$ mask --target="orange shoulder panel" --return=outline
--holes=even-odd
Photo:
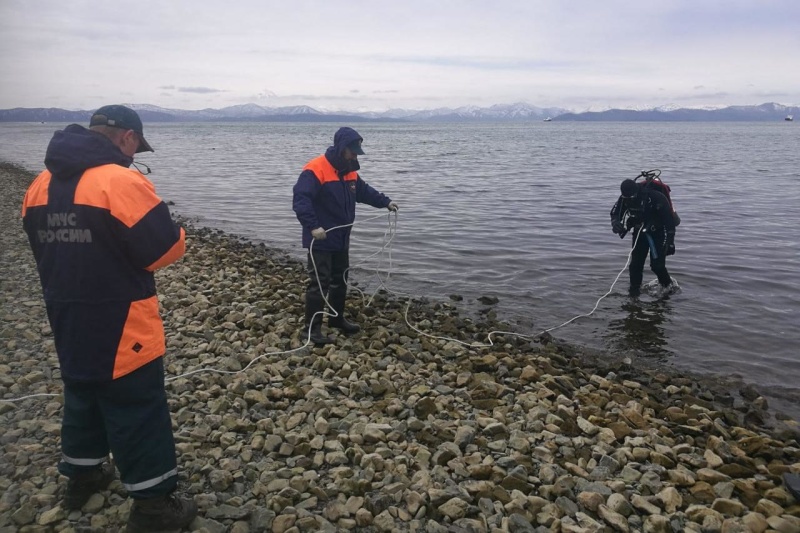
[[[49,171],[45,170],[38,175],[31,184],[26,192],[23,202],[22,209],[22,217],[26,215],[27,208],[47,205],[48,201],[48,191],[52,175]]]
[[[106,209],[110,211],[112,215],[128,227],[132,227],[157,205],[162,201],[156,194],[153,184],[137,171],[124,168],[117,165],[110,164],[88,169],[83,175],[76,190],[74,203]]]
[[[337,172],[324,155],[322,155],[308,162],[302,170],[311,170],[315,175],[321,184],[339,181],[339,177]],[[344,181],[349,181],[357,179],[358,174],[354,171],[344,175]]]
[[[310,170],[316,173],[316,169],[323,164],[328,164],[327,160],[323,154],[309,161],[303,168],[303,170]]]
[[[303,170],[309,170],[313,172],[321,184],[333,181],[338,181],[338,176],[334,167],[330,164],[325,156],[321,155],[307,163]]]

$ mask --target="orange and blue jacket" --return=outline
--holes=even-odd
[[[352,142],[362,138],[351,128],[341,128],[342,134],[336,138],[336,143],[328,148],[325,154],[315,158],[305,165],[293,189],[293,209],[302,226],[302,246],[307,249],[312,241],[311,230],[321,227],[327,230],[334,227],[351,224],[355,221],[355,202],[363,203],[379,208],[386,208],[392,200],[363,181],[357,172],[360,168],[357,160],[345,160],[342,156],[345,147]],[[314,250],[335,252],[348,250],[352,225],[329,232],[326,239],[314,242]]]
[[[22,209],[23,224],[36,261],[63,378],[78,381],[105,381],[121,377],[165,354],[165,335],[159,311],[153,271],[179,259],[185,252],[185,231],[173,222],[167,206],[156,194],[153,184],[138,171],[129,169],[132,159],[124,154],[105,136],[74,124],[55,133],[48,147],[45,161],[46,169],[31,184],[24,198]]]

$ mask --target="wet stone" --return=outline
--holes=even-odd
[[[473,313],[447,297],[406,300],[381,290],[361,300],[352,287],[346,313],[364,329],[350,338],[324,326],[336,343],[323,347],[304,347],[303,312],[307,276],[304,258],[183,221],[187,229],[187,255],[179,262],[155,273],[167,339],[166,387],[179,456],[180,487],[196,499],[201,513],[190,529],[203,532],[408,531],[565,531],[574,532],[615,531],[793,531],[798,506],[779,482],[782,474],[799,470],[797,421],[774,415],[757,390],[744,392],[753,399],[744,404],[737,383],[730,387],[637,364],[612,352],[599,356],[546,335],[534,342],[505,333],[484,344],[488,331],[512,331],[515,327],[500,320],[502,309]],[[35,265],[19,221],[18,203],[33,176],[0,162],[3,192],[0,196],[0,248],[4,253],[0,268],[0,399],[42,392],[53,396],[0,405],[0,531],[122,531],[132,504],[120,482],[91,497],[83,510],[65,513],[58,506],[65,481],[57,472],[63,388]],[[350,278],[368,292],[365,274],[356,270]],[[432,338],[409,327],[413,327],[447,339]]]

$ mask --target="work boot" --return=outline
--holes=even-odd
[[[105,463],[95,468],[79,472],[76,476],[69,478],[62,503],[62,508],[69,510],[77,510],[83,507],[92,495],[107,488],[115,478],[114,465]]]
[[[641,292],[641,287],[637,285],[630,285],[628,293],[630,297],[632,297],[636,298],[640,296]]]
[[[322,326],[322,321],[320,316],[315,321],[311,327],[310,341],[317,345],[322,345],[331,344],[335,342],[334,338],[330,336],[324,335],[321,330]]]
[[[361,329],[359,325],[348,321],[344,316],[344,312],[346,297],[347,286],[344,284],[333,284],[330,289],[329,298],[329,302],[332,309],[336,312],[337,316],[328,318],[328,325],[333,328],[337,328],[347,335],[358,333]]]
[[[310,339],[314,344],[321,345],[330,344],[335,342],[334,338],[322,334],[322,313],[320,313],[324,308],[325,304],[324,300],[318,292],[309,290],[306,295],[305,316],[305,325],[304,338],[308,331],[309,325],[311,325],[311,332]]]
[[[126,529],[126,533],[155,533],[163,531],[170,531],[179,530],[189,525],[197,515],[198,509],[197,505],[193,499],[178,496],[174,493],[163,496],[147,499],[135,499],[131,508]]]
[[[329,318],[328,322],[328,326],[339,329],[347,335],[351,335],[359,332],[361,327],[357,324],[350,322],[340,314],[341,315],[337,317],[333,317]]]

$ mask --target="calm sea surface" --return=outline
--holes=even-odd
[[[676,234],[677,254],[668,259],[668,268],[683,290],[664,300],[646,296],[636,302],[626,297],[627,271],[594,314],[552,332],[556,337],[590,347],[658,361],[681,369],[713,375],[738,375],[770,395],[775,405],[798,418],[800,409],[794,401],[800,389],[800,126],[788,123],[549,123],[521,124],[354,124],[365,139],[361,177],[400,204],[388,286],[398,291],[437,298],[460,293],[470,307],[481,294],[499,297],[498,314],[533,335],[592,309],[625,264],[630,244],[611,233],[608,213],[617,196],[619,182],[645,169],[660,168],[683,221]],[[174,212],[304,257],[298,223],[291,208],[292,188],[303,165],[330,145],[337,124],[146,124],[147,139],[157,151],[136,157],[154,170],[150,176],[162,198],[175,202]],[[39,171],[50,136],[64,124],[0,124],[0,158]],[[352,277],[362,288],[375,288],[379,257],[370,257],[380,249],[389,217],[365,220],[387,211],[360,204],[351,253],[352,264],[368,259]],[[645,266],[645,282],[655,277]]]

